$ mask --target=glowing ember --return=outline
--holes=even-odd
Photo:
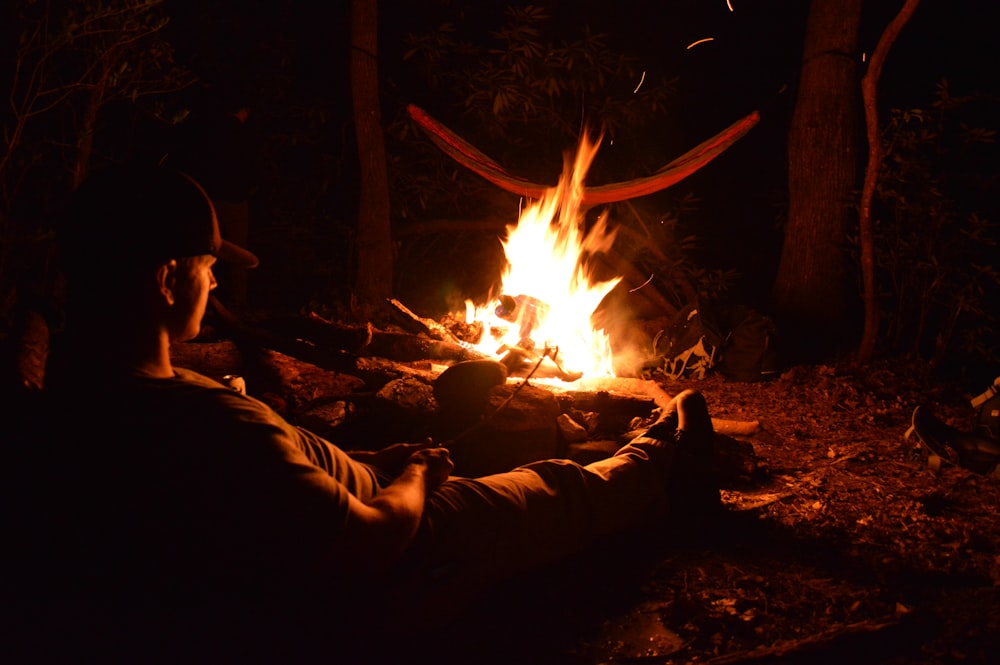
[[[477,310],[468,302],[467,320],[471,318],[484,324],[484,337],[477,346],[481,351],[502,355],[513,348],[552,358],[563,373],[590,377],[613,376],[611,349],[607,332],[593,329],[592,316],[601,301],[620,281],[621,277],[591,284],[584,262],[590,254],[610,249],[615,233],[608,230],[606,214],[601,215],[589,232],[584,232],[585,218],[580,209],[585,175],[597,151],[599,141],[592,143],[585,137],[581,142],[573,163],[568,161],[557,186],[524,210],[517,224],[508,227],[508,238],[503,244],[508,266],[502,278],[502,296],[488,306]]]

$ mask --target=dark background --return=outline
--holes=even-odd
[[[705,266],[738,270],[742,276],[734,297],[762,307],[776,267],[781,240],[780,227],[785,201],[785,137],[793,103],[808,4],[801,0],[734,1],[731,12],[723,0],[633,0],[629,2],[563,1],[545,3],[552,16],[550,39],[572,38],[586,25],[607,35],[610,46],[640,57],[648,80],[678,77],[667,126],[649,140],[660,141],[666,154],[678,155],[754,109],[762,110],[762,122],[722,157],[670,190],[673,195],[694,194],[701,202],[685,222],[702,238],[698,258]],[[333,164],[338,181],[326,210],[330,224],[349,234],[356,203],[356,172],[348,72],[350,3],[273,2],[241,3],[226,0],[209,3],[170,0],[165,4],[172,19],[167,35],[175,46],[177,59],[191,68],[211,88],[242,91],[255,101],[251,125],[259,132],[276,132],[268,123],[288,115],[282,104],[323,109],[325,130],[312,155],[304,145],[300,150],[303,168]],[[881,76],[880,101],[883,107],[927,104],[938,81],[947,77],[955,94],[997,93],[997,47],[979,3],[924,0],[894,46]],[[464,124],[455,100],[440,99],[407,77],[402,55],[405,34],[430,30],[444,20],[458,20],[468,40],[486,40],[509,3],[489,0],[473,2],[380,3],[379,68],[384,84],[383,117],[387,123],[409,102],[423,107],[478,146],[475,127]],[[863,50],[868,54],[900,3],[871,3],[863,34]],[[688,48],[695,41],[710,37],[714,40]],[[560,164],[551,164],[554,180]],[[602,152],[616,149],[605,143]]]

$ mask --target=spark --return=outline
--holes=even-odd
[[[633,94],[637,93],[644,81],[646,73],[647,72],[643,71],[639,82],[633,91]]]
[[[714,41],[713,36],[708,38],[701,39],[692,43],[686,47],[688,51],[693,47],[700,44],[707,42]]]
[[[634,288],[629,290],[630,293],[635,292],[649,284],[652,280],[655,274],[651,274],[649,278],[642,284]]]
[[[727,0],[727,6],[732,13],[734,10],[731,0]]]

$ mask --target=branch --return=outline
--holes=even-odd
[[[867,136],[869,151],[860,205],[859,236],[860,241],[865,310],[865,320],[862,338],[857,355],[858,362],[867,363],[873,358],[879,328],[877,291],[874,262],[874,235],[872,227],[871,206],[884,154],[880,136],[877,103],[877,85],[883,65],[890,49],[904,27],[916,10],[919,0],[906,0],[904,5],[883,32],[872,55],[867,71],[861,82],[866,121]]]

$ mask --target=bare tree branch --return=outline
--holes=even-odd
[[[871,206],[884,154],[880,134],[877,104],[877,86],[881,71],[889,51],[903,28],[915,12],[920,0],[906,0],[903,6],[881,35],[861,83],[865,114],[868,145],[868,163],[866,168],[860,204],[859,237],[861,249],[861,260],[865,314],[864,330],[857,354],[858,363],[867,363],[873,358],[876,344],[879,324],[879,309],[874,260],[874,239]]]

